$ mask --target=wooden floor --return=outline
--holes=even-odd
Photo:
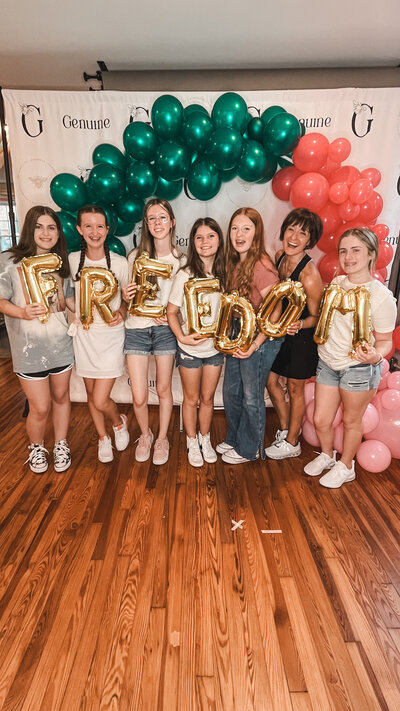
[[[313,452],[306,443],[300,458],[277,462],[271,461],[231,467],[220,462],[197,470],[189,467],[176,408],[169,428],[173,451],[167,466],[134,463],[132,445],[107,466],[98,463],[94,431],[85,405],[74,405],[70,433],[73,466],[65,474],[55,474],[51,465],[44,476],[33,475],[24,464],[27,455],[22,396],[8,360],[0,362],[0,465],[0,709],[10,711],[140,710],[157,711],[307,711],[400,709],[400,463],[384,474],[370,475],[359,470],[356,481],[336,491],[327,490],[301,472]],[[224,437],[224,414],[215,414],[213,441]],[[122,406],[129,416],[132,441],[139,435],[137,425],[128,406]],[[276,429],[275,415],[268,410],[267,437]],[[46,444],[53,445],[50,428]],[[150,413],[155,427],[157,412]]]

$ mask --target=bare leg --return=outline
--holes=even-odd
[[[122,422],[115,402],[109,397],[116,378],[104,379],[94,379],[84,378],[85,386],[87,391],[89,408],[99,439],[107,435],[105,421],[105,417],[109,418],[113,426],[119,426]]]
[[[201,390],[200,395],[199,418],[199,428],[202,435],[209,434],[213,415],[214,401],[214,396],[218,383],[222,367],[222,366],[205,365],[202,369]]]
[[[71,370],[63,373],[50,375],[50,386],[52,406],[52,415],[55,440],[57,442],[67,438],[71,407],[69,392],[69,385],[71,374]]]
[[[279,424],[281,430],[287,430],[289,426],[289,406],[285,399],[285,393],[279,381],[279,377],[276,373],[270,372],[267,382],[267,387],[270,398],[278,416]]]
[[[22,389],[29,402],[29,413],[26,419],[26,429],[30,443],[41,444],[44,442],[44,438],[48,415],[50,411],[51,401],[50,385],[48,378],[41,380],[27,380],[19,378]]]
[[[155,356],[156,368],[156,385],[159,402],[159,429],[158,438],[163,439],[167,438],[168,429],[173,407],[172,384],[172,376],[174,364],[174,355],[162,355]]]
[[[368,405],[376,392],[376,389],[368,391],[357,392],[340,389],[340,393],[343,405],[343,425],[344,429],[343,450],[341,460],[349,470],[352,465],[352,461],[361,442],[362,438],[362,418]]]
[[[148,401],[148,378],[149,356],[133,355],[126,355],[127,367],[130,379],[134,410],[137,421],[142,434],[149,435]]]
[[[179,369],[182,385],[183,393],[183,399],[182,410],[183,422],[186,433],[189,438],[195,438],[197,434],[197,411],[200,395],[200,390],[202,374],[202,368],[185,368],[181,366]]]
[[[297,444],[302,421],[305,411],[305,405],[304,392],[305,380],[293,379],[288,379],[287,383],[289,395],[289,405],[290,411],[288,433],[286,439],[288,442],[294,446]]]
[[[321,447],[321,451],[331,457],[333,456],[333,441],[334,433],[332,425],[341,400],[339,388],[316,383],[315,396],[314,424]]]

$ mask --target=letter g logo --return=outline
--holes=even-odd
[[[26,134],[30,137],[38,137],[43,131],[43,119],[39,118],[40,116],[40,108],[31,104],[21,106],[22,112],[21,120],[23,128]]]
[[[365,137],[371,130],[373,120],[372,116],[373,112],[373,107],[365,103],[361,103],[356,106],[352,116],[352,120],[351,124],[353,133],[358,137]]]

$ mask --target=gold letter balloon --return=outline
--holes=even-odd
[[[165,316],[165,307],[161,304],[152,304],[146,303],[146,299],[154,302],[158,288],[157,283],[152,283],[148,281],[148,276],[153,275],[165,279],[170,279],[172,274],[172,264],[166,264],[161,261],[149,258],[148,252],[143,252],[134,262],[132,281],[136,283],[138,287],[134,297],[129,305],[129,313],[136,316],[152,318],[159,318]]]
[[[287,280],[277,284],[269,291],[260,307],[257,316],[257,324],[260,331],[270,338],[277,338],[286,335],[287,329],[293,322],[297,320],[303,310],[306,300],[306,295],[301,283],[289,280]],[[285,298],[289,301],[288,305],[275,323],[271,323],[269,318],[275,309],[278,303]]]
[[[184,291],[187,319],[187,327],[189,335],[194,333],[209,337],[214,334],[217,323],[212,323],[204,326],[201,321],[202,317],[211,315],[211,303],[199,300],[200,294],[220,292],[220,283],[218,278],[192,278],[187,281],[184,286]]]
[[[353,312],[352,345],[352,349],[349,353],[349,356],[354,356],[355,349],[359,346],[362,347],[371,342],[371,327],[370,294],[369,290],[365,286],[361,286],[345,291],[339,284],[330,284],[325,289],[323,299],[321,303],[319,319],[314,334],[314,339],[316,343],[321,344],[325,343],[328,339],[333,317],[335,310],[343,314]]]
[[[231,354],[239,349],[245,352],[249,349],[254,338],[256,322],[256,318],[252,307],[248,300],[243,297],[239,296],[237,292],[233,292],[230,294],[222,294],[219,316],[214,338],[214,345],[217,350],[224,353]],[[235,339],[231,339],[229,335],[231,330],[232,320],[234,312],[239,314],[241,323],[241,327],[238,335]]]
[[[52,276],[44,277],[43,274],[53,272],[59,270],[62,265],[62,260],[57,254],[52,253],[37,255],[30,257],[24,257],[21,261],[22,272],[31,303],[39,303],[46,307],[46,313],[38,319],[43,323],[47,322],[50,314],[49,305],[49,297],[58,290],[58,284],[56,279]]]
[[[109,305],[110,301],[114,298],[118,291],[118,284],[117,280],[112,272],[102,267],[85,267],[81,270],[80,283],[80,319],[84,329],[88,330],[94,318],[94,308],[97,308],[103,320],[108,323],[113,319],[114,314]],[[100,291],[99,286],[103,287]]]

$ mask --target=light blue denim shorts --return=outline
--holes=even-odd
[[[316,374],[316,381],[320,384],[339,388],[349,391],[367,391],[376,389],[380,383],[382,368],[382,362],[376,365],[365,363],[360,363],[341,370],[333,370],[323,361],[319,358]]]
[[[124,355],[139,355],[148,356],[153,354],[157,356],[164,355],[175,355],[177,347],[176,339],[168,324],[153,326],[141,329],[140,328],[132,329],[126,329],[125,335],[124,350]]]

